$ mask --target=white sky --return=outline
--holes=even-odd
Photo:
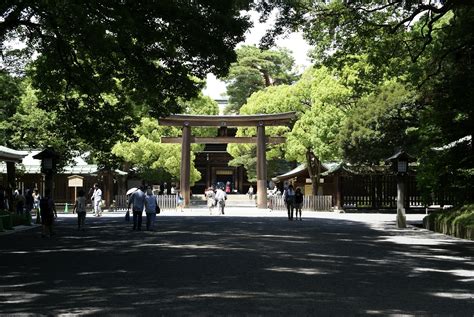
[[[279,38],[275,41],[277,46],[286,48],[290,50],[295,60],[296,67],[303,69],[310,65],[310,61],[307,57],[307,54],[311,47],[308,44],[303,38],[301,33],[293,33],[288,36]],[[263,24],[258,22],[258,13],[254,12],[250,12],[249,14],[254,25],[246,34],[246,40],[237,46],[244,44],[252,45],[253,43],[257,46],[271,22]],[[203,90],[203,94],[209,96],[214,99],[222,99],[223,96],[226,90],[225,83],[216,78],[213,74],[207,74],[207,87]]]

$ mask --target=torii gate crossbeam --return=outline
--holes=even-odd
[[[286,112],[288,113],[268,114],[220,116],[204,115],[173,115],[165,118],[159,119],[159,124],[163,126],[171,126],[182,127],[182,138],[162,138],[163,143],[182,143],[181,163],[180,188],[183,196],[185,207],[190,205],[190,144],[194,142],[199,143],[257,143],[257,208],[267,208],[266,184],[267,180],[266,147],[266,143],[279,143],[284,142],[284,138],[278,137],[265,137],[265,126],[276,126],[287,125],[296,117],[295,112]],[[199,138],[191,136],[191,127],[207,127],[205,126],[226,127],[257,127],[257,136],[242,138],[234,137]]]

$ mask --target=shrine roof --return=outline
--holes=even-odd
[[[266,126],[276,126],[287,125],[296,118],[296,112],[285,112],[287,113],[267,114],[241,115],[197,115],[177,114],[164,118],[158,119],[160,125],[165,126],[200,126],[237,127]]]

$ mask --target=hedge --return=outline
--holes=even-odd
[[[31,215],[29,218],[26,213],[19,215],[15,213],[11,213],[8,211],[4,210],[0,210],[0,214],[10,214],[11,216],[12,224],[15,228],[15,226],[24,225],[31,225]]]
[[[474,240],[474,204],[469,204],[456,209],[437,211],[430,214],[423,219],[423,224],[426,229],[446,234],[465,239]]]

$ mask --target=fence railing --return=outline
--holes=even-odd
[[[332,195],[316,195],[314,196],[304,196],[302,209],[309,211],[330,211],[332,206]],[[277,196],[272,196],[268,197],[269,208],[276,210],[286,210],[286,205],[284,201],[283,196],[279,195],[275,195]]]
[[[158,203],[161,209],[163,210],[176,209],[177,205],[176,199],[176,195],[158,195],[157,197]],[[128,197],[125,195],[116,195],[114,198],[114,203],[112,208],[110,208],[114,211],[123,211],[127,209],[128,207]]]

